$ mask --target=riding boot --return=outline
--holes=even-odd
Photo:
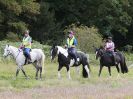
[[[28,57],[28,64],[32,63],[31,56],[30,54]]]
[[[113,54],[113,59],[115,66],[117,64],[115,56],[115,54]]]
[[[75,65],[78,65],[79,64],[79,60],[78,62],[77,57],[74,57],[75,63]]]
[[[24,65],[26,65],[28,60],[27,56],[26,58],[25,56],[25,61]]]

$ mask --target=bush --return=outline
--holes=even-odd
[[[132,52],[133,48],[133,46],[131,45],[127,45],[125,46],[124,47],[124,51],[128,52],[128,53]]]
[[[85,52],[90,52],[94,51],[94,46],[97,47],[99,47],[102,43],[102,38],[100,34],[98,33],[98,29],[95,27],[90,27],[90,28],[86,26],[83,26],[77,27],[74,25],[70,26],[64,31],[67,32],[71,30],[73,30],[75,33],[76,37],[78,41],[78,48]]]
[[[8,36],[6,37],[8,40],[13,42],[20,41],[18,35],[12,32],[10,32],[6,35]]]

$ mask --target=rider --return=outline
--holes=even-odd
[[[77,57],[77,50],[76,52],[77,41],[74,35],[74,32],[72,31],[70,31],[68,36],[67,41],[68,52],[71,57],[74,58],[76,66],[78,64]]]
[[[113,41],[112,42],[112,37],[108,37],[106,43],[105,44],[105,48],[106,52],[111,53],[109,54],[113,55],[114,63],[116,64],[115,54],[114,49],[115,49],[115,45]]]
[[[24,33],[23,41],[22,42],[22,46],[21,47],[23,48],[24,54],[28,59],[28,63],[32,62],[31,61],[30,50],[31,52],[31,44],[32,40],[29,34],[29,30],[26,30]]]

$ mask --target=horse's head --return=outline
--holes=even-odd
[[[53,47],[52,45],[51,52],[51,61],[54,60],[55,56],[56,56],[58,51],[58,47],[54,45]]]
[[[95,52],[96,54],[96,59],[97,59],[103,55],[104,51],[103,47],[99,47],[101,48],[96,48]]]
[[[11,50],[9,45],[6,45],[5,47],[3,56],[6,57],[9,55],[11,55]]]

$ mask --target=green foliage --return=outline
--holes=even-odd
[[[0,40],[1,40],[5,39],[8,33],[11,32],[16,33],[21,40],[21,38],[23,30],[27,29],[28,28],[31,32],[31,36],[36,40],[44,44],[52,44],[56,42],[56,43],[61,44],[65,37],[64,33],[63,32],[64,28],[69,25],[74,23],[78,26],[82,24],[86,26],[91,27],[95,26],[99,30],[99,34],[102,34],[103,38],[109,35],[114,36],[114,40],[115,40],[118,46],[126,46],[124,45],[129,44],[133,45],[133,39],[132,41],[133,33],[132,35],[133,27],[133,1],[131,0],[77,0],[52,0],[54,1],[48,0],[0,0]]]
[[[131,53],[133,50],[133,46],[129,45],[125,45],[127,46],[124,46],[125,51],[128,51],[126,52]]]
[[[20,41],[18,35],[14,34],[16,33],[10,32],[7,34],[6,40],[7,39],[12,42]]]
[[[0,40],[4,39],[5,38],[7,33],[13,32],[19,36],[19,39],[22,33],[26,28],[30,27],[31,24],[34,19],[34,16],[39,14],[40,8],[39,4],[33,0],[0,0],[0,22],[1,36]]]

